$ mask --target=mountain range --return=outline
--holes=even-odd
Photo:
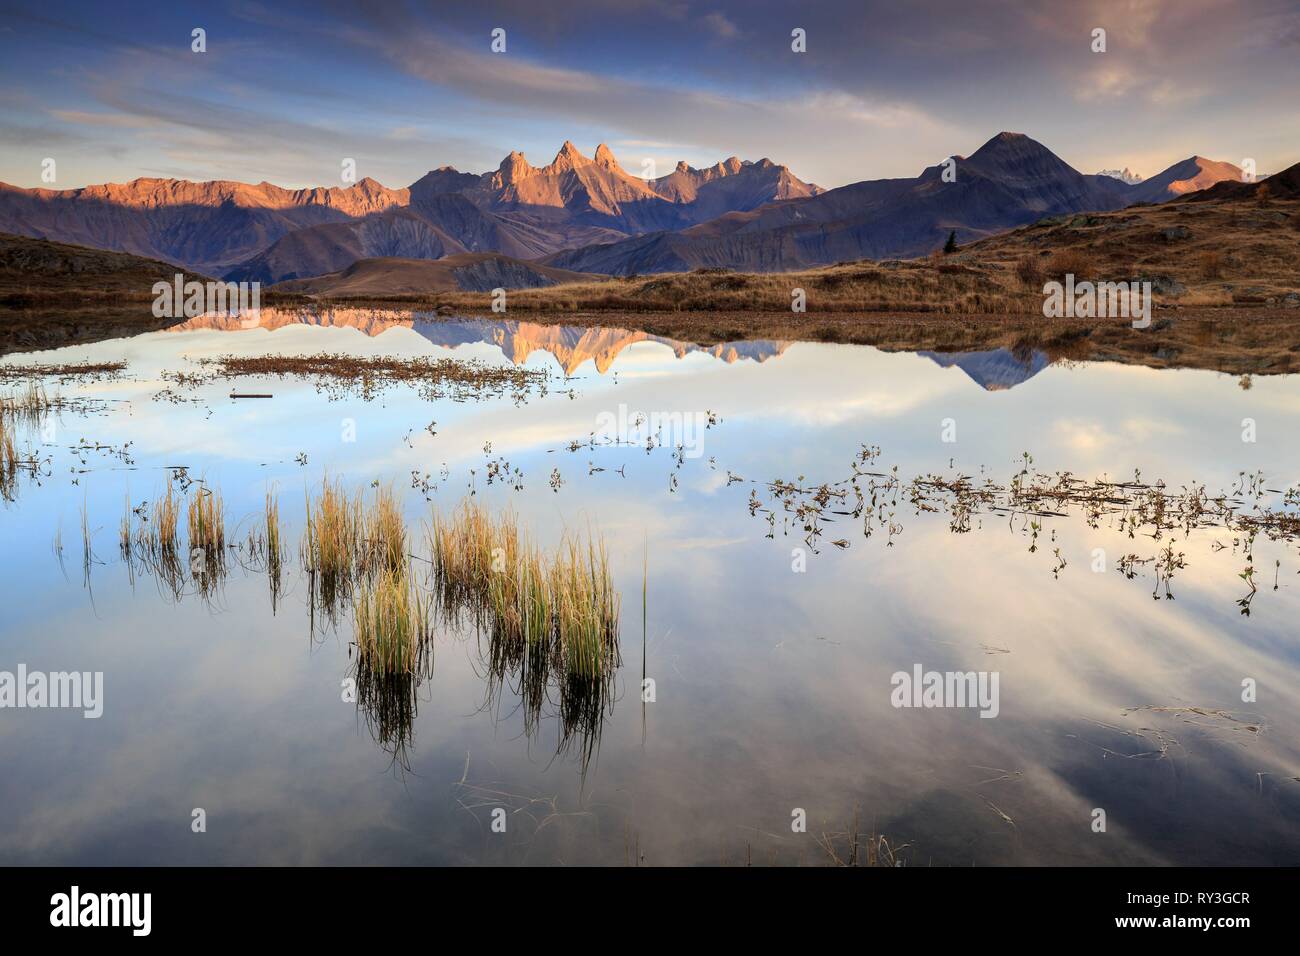
[[[536,168],[519,152],[511,152],[494,171],[473,175],[444,165],[404,189],[390,189],[369,178],[345,187],[290,190],[269,184],[148,179],[69,190],[26,189],[0,184],[0,231],[136,254],[213,276],[272,284],[342,272],[364,259],[434,260],[479,252],[535,262],[529,270],[507,264],[479,269],[536,282],[539,268],[612,275],[686,271],[708,267],[759,272],[786,271],[850,260],[917,257],[940,247],[951,232],[961,244],[1063,213],[1116,210],[1139,202],[1161,202],[1242,175],[1238,167],[1193,156],[1142,182],[1080,173],[1028,135],[1003,132],[972,154],[927,168],[914,178],[868,180],[826,191],[767,159],[750,162],[733,157],[701,170],[681,163],[665,177],[643,178],[627,173],[603,143],[589,159],[567,141],[550,164]]]
[[[676,272],[712,267],[758,272],[787,271],[861,259],[913,258],[940,248],[951,232],[960,245],[1059,214],[1087,211],[1110,211],[1141,202],[1160,202],[1223,179],[1240,178],[1239,168],[1194,156],[1139,184],[1131,185],[1107,176],[1081,174],[1042,145],[1022,134],[1004,132],[990,140],[970,157],[954,157],[951,176],[945,177],[945,164],[930,167],[914,178],[868,181],[841,187],[801,200],[776,201],[749,212],[736,212],[676,233],[663,232],[558,253],[543,259],[546,264],[577,271],[613,274]]]

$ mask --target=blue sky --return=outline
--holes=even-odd
[[[222,4],[0,3],[0,182],[39,187],[43,158],[56,159],[56,189],[149,176],[274,182],[286,186],[339,185],[343,158],[355,158],[359,174],[399,188],[441,164],[481,173],[518,148],[537,166],[549,161],[566,138],[588,154],[605,141],[630,172],[651,158],[662,175],[681,159],[699,167],[729,156],[771,159],[826,187],[880,177],[909,176],[953,153],[968,154],[1001,129],[1028,133],[1084,172],[1127,165],[1148,176],[1193,153],[1236,163],[1252,157],[1262,173],[1300,162],[1300,5],[1292,0],[1140,0],[1071,2],[690,2],[686,0],[573,0],[560,4],[512,2],[262,4],[242,1]],[[789,33],[798,26],[807,32],[807,53],[792,53]],[[506,53],[490,52],[491,30],[506,30]],[[207,53],[191,52],[191,30],[206,30]],[[1094,28],[1107,30],[1107,52],[1090,50]]]

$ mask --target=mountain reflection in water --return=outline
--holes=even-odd
[[[306,310],[263,308],[258,315],[207,314],[174,326],[167,331],[177,333],[201,330],[242,331],[258,328],[273,330],[295,325],[354,328],[373,338],[393,328],[410,328],[432,343],[453,350],[462,345],[481,343],[496,345],[508,360],[523,365],[536,350],[552,354],[566,374],[573,374],[585,361],[592,360],[598,373],[605,374],[622,351],[635,343],[648,342],[666,345],[678,359],[692,353],[708,354],[730,364],[741,360],[764,362],[785,352],[791,342],[762,340],[731,342],[703,346],[624,328],[559,325],[504,319],[469,318],[442,318],[430,313],[349,308]]]

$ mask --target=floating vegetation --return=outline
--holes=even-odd
[[[1169,706],[1143,705],[1124,708],[1124,717],[1139,712],[1169,715],[1175,719],[1195,726],[1208,728],[1218,731],[1242,731],[1252,734],[1258,734],[1264,729],[1262,720],[1253,714],[1239,714],[1216,708],[1193,706]]]
[[[193,387],[212,378],[229,379],[243,377],[296,377],[312,381],[318,390],[332,398],[356,395],[369,401],[397,382],[412,385],[426,401],[444,398],[461,401],[508,395],[520,403],[533,394],[545,395],[550,376],[547,370],[495,365],[481,361],[447,358],[376,356],[355,356],[331,353],[308,355],[223,356],[200,360],[207,375],[184,372],[169,372],[165,377],[180,386]]]
[[[42,429],[39,441],[53,444],[53,430],[44,431],[51,416],[68,409],[83,414],[104,409],[108,404],[105,400],[84,398],[66,399],[58,395],[52,395],[37,381],[29,380],[21,391],[0,396],[0,496],[6,501],[14,500],[18,487],[18,477],[25,475],[37,484],[52,474],[52,456],[41,457],[29,441],[24,453],[17,450],[17,434],[24,429]],[[84,467],[86,453],[108,451],[121,457],[126,463],[130,463],[125,446],[119,451],[105,446],[88,444],[84,438],[80,443],[69,448]],[[75,474],[87,470],[74,465],[71,469]],[[74,477],[72,484],[79,484]],[[0,382],[6,377],[0,374]],[[0,366],[7,369],[13,366]]]
[[[98,382],[112,380],[120,377],[127,367],[126,361],[91,362],[87,361],[78,363],[66,363],[44,364],[40,363],[24,364],[9,362],[0,362],[0,382],[46,378],[53,378],[63,383],[78,381],[83,382]]]
[[[1044,473],[1035,469],[1029,452],[1018,459],[1019,469],[1006,484],[962,474],[902,477],[897,466],[886,472],[872,469],[881,449],[864,445],[850,465],[851,475],[839,481],[814,485],[801,476],[791,481],[779,479],[751,488],[748,511],[767,520],[769,538],[775,537],[779,518],[783,534],[799,533],[815,554],[826,526],[843,519],[859,520],[865,538],[883,533],[890,548],[904,529],[900,515],[909,510],[915,515],[946,514],[952,533],[967,533],[979,526],[983,515],[1005,516],[1010,527],[1027,536],[1029,553],[1038,552],[1046,520],[1080,514],[1089,528],[1111,527],[1133,540],[1145,537],[1161,544],[1149,557],[1129,552],[1118,559],[1114,567],[1129,580],[1143,567],[1151,565],[1156,581],[1153,598],[1173,600],[1172,578],[1187,567],[1186,554],[1175,546],[1200,530],[1221,530],[1233,534],[1232,549],[1242,554],[1246,565],[1239,575],[1250,590],[1237,604],[1247,617],[1258,589],[1254,576],[1253,541],[1261,534],[1273,541],[1293,542],[1300,537],[1300,488],[1268,489],[1262,474],[1241,472],[1232,488],[1211,496],[1203,484],[1184,485],[1175,493],[1164,481],[1146,482],[1137,471],[1131,481],[1085,480],[1069,472]],[[1058,578],[1067,565],[1059,547],[1053,549],[1052,575]],[[759,496],[759,487],[766,487],[771,503]],[[845,538],[830,542],[842,549],[849,545]],[[1215,541],[1216,551],[1228,547]]]
[[[553,554],[544,553],[521,537],[512,513],[494,521],[475,500],[467,499],[447,517],[435,512],[429,531],[435,593],[442,618],[457,627],[468,620],[487,641],[487,663],[494,693],[510,682],[523,704],[526,732],[534,731],[552,691],[556,692],[561,751],[575,738],[580,740],[584,767],[594,752],[602,722],[613,704],[613,676],[620,662],[618,640],[620,600],[612,585],[605,548],[589,533],[583,538],[567,535]]]

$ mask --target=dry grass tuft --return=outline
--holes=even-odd
[[[19,458],[14,443],[8,415],[0,414],[0,492],[5,500],[12,500],[18,472],[20,467]]]
[[[584,540],[567,534],[554,554],[545,555],[520,537],[513,515],[508,513],[495,522],[470,498],[446,519],[435,512],[430,531],[436,589],[444,606],[455,611],[469,608],[476,620],[487,624],[499,646],[516,649],[544,648],[551,663],[566,674],[585,679],[604,679],[617,664],[617,642],[620,602],[611,582],[605,548],[589,533]]]
[[[457,625],[465,614],[488,636],[488,668],[496,687],[513,678],[523,703],[526,730],[534,728],[552,685],[558,688],[562,748],[576,735],[582,742],[584,761],[592,754],[604,715],[612,700],[613,678],[620,661],[618,643],[620,600],[612,584],[605,549],[590,532],[585,536],[566,535],[554,553],[545,553],[522,538],[510,513],[495,521],[471,498],[449,515],[433,514],[429,532],[436,595],[442,615]]]
[[[1025,255],[1018,260],[1016,266],[1016,275],[1021,285],[1028,289],[1040,291],[1043,281],[1043,272],[1037,257],[1030,255]]]
[[[201,550],[205,561],[214,567],[224,561],[225,537],[224,505],[220,491],[201,483],[190,498],[187,510],[188,540],[192,555]]]
[[[421,658],[429,650],[432,633],[428,603],[422,596],[410,573],[409,562],[404,561],[396,567],[386,568],[374,575],[362,578],[357,587],[353,605],[354,637],[358,650],[358,666],[373,673],[394,674],[413,674],[417,672]]]
[[[1046,267],[1046,272],[1051,278],[1063,281],[1066,275],[1072,274],[1076,281],[1092,280],[1098,277],[1099,273],[1098,259],[1089,250],[1079,247],[1057,250],[1050,258]]]
[[[305,528],[300,550],[303,565],[310,574],[313,597],[331,616],[348,598],[357,584],[366,578],[403,569],[408,561],[407,533],[399,501],[391,488],[377,486],[372,503],[368,505],[361,490],[349,496],[340,482],[326,479],[315,497],[307,495]]]
[[[305,524],[300,553],[303,565],[312,576],[313,594],[318,588],[322,605],[331,612],[349,592],[360,548],[362,520],[360,496],[350,498],[340,482],[331,483],[327,477],[314,500],[308,492],[305,504]]]

